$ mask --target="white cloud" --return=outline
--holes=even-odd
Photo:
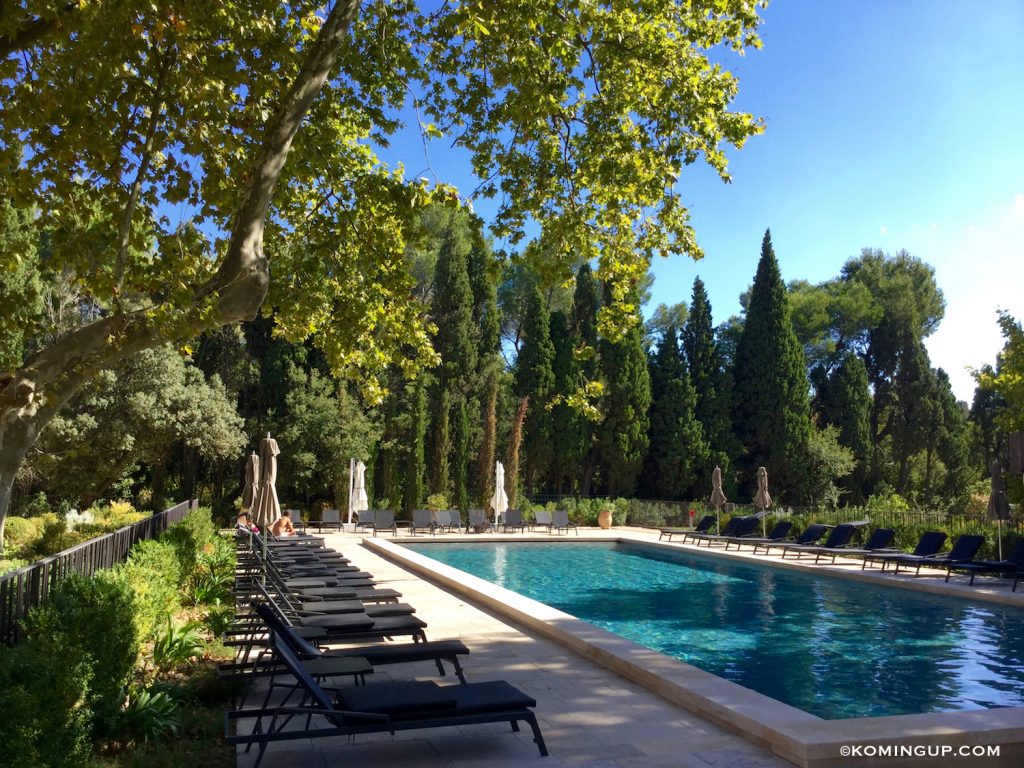
[[[880,229],[880,235],[885,237],[888,233],[888,227],[883,225]]]

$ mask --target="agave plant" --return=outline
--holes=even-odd
[[[199,631],[199,625],[193,622],[177,626],[169,617],[167,632],[155,640],[153,651],[153,660],[159,671],[166,672],[175,667],[186,663],[201,654],[204,647],[204,641]]]
[[[126,733],[140,738],[144,741],[157,740],[165,735],[175,736],[180,732],[182,724],[178,714],[179,702],[165,690],[148,689],[134,686],[129,689],[126,706],[121,713],[120,728]]]

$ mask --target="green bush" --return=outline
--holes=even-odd
[[[16,558],[0,558],[0,575],[4,575],[20,568],[28,564],[28,560]]]
[[[8,517],[5,522],[4,533],[4,547],[15,552],[21,552],[31,544],[34,539],[38,537],[40,529],[33,519],[17,517]]]
[[[181,573],[187,578],[194,572],[204,548],[216,533],[217,529],[212,520],[210,508],[204,507],[191,512],[180,522],[170,527],[160,540],[172,543],[176,551],[181,567]]]
[[[140,637],[147,639],[153,636],[171,614],[180,607],[181,586],[184,580],[178,550],[173,543],[162,540],[139,541],[131,550],[127,562],[115,569],[125,580],[132,590],[136,599],[135,622]]]
[[[111,723],[121,708],[125,687],[134,669],[140,646],[134,618],[136,600],[127,583],[114,572],[101,571],[92,577],[70,574],[59,583],[47,602],[31,611],[25,625],[27,641],[38,643],[50,642],[67,651],[54,659],[53,664],[63,664],[80,660],[87,662],[91,668],[91,682],[87,699],[101,730]]]
[[[39,536],[32,548],[32,554],[37,558],[42,558],[55,554],[68,547],[73,546],[73,537],[69,535],[65,522],[54,515],[45,515],[38,519],[43,521]]]
[[[92,660],[84,657],[73,639],[62,633],[52,637],[41,636],[26,640],[12,648],[0,648],[0,710],[3,714],[0,742],[0,765],[16,768],[73,768],[87,764],[92,748],[91,737],[93,714],[90,704],[90,684],[93,674]]]

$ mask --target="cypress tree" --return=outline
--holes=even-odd
[[[453,502],[457,508],[464,511],[469,508],[468,482],[468,462],[465,458],[469,452],[470,429],[465,399],[459,399],[454,405],[452,411],[452,418],[455,462],[453,468],[453,481],[454,485]]]
[[[706,462],[708,451],[701,424],[695,417],[696,396],[678,347],[676,327],[670,325],[666,330],[650,363],[650,377],[651,399],[648,434],[649,444],[641,486],[647,497],[662,499],[681,499],[695,483],[694,469]]]
[[[831,375],[819,385],[816,398],[816,411],[822,424],[838,427],[838,442],[852,452],[856,464],[853,472],[841,481],[852,504],[862,504],[867,495],[865,485],[871,460],[871,439],[870,420],[871,402],[866,368],[860,357],[851,352],[844,355]]]
[[[572,395],[576,386],[576,365],[573,353],[573,339],[565,313],[558,311],[550,315],[550,333],[554,351],[553,366],[554,393],[558,400],[552,408],[550,414],[552,453],[549,477],[549,486],[556,494],[572,493],[581,452],[580,413],[566,402],[566,398]]]
[[[786,290],[771,243],[770,231],[766,231],[743,330],[738,342],[734,370],[736,431],[747,452],[744,463],[751,489],[756,468],[766,466],[773,495],[778,501],[804,502],[803,474],[806,470],[807,452],[811,428],[808,388],[803,352],[792,326]]]
[[[473,297],[473,321],[478,333],[477,368],[476,380],[479,386],[477,392],[480,408],[482,426],[478,458],[477,475],[480,479],[479,504],[486,506],[493,494],[497,433],[498,380],[501,369],[500,342],[500,318],[497,297],[498,266],[492,250],[478,228],[475,233],[469,260],[469,274]]]
[[[407,515],[423,501],[423,479],[425,475],[425,435],[427,424],[426,401],[426,387],[422,376],[408,386],[411,420],[409,436],[409,455],[405,473],[403,508]]]
[[[689,315],[681,334],[681,342],[695,395],[694,414],[701,427],[708,450],[704,458],[694,466],[696,481],[687,493],[698,498],[707,498],[711,491],[711,475],[715,466],[720,466],[728,494],[732,493],[734,460],[739,453],[739,447],[732,430],[731,407],[732,379],[725,370],[712,321],[712,309],[703,283],[698,276],[694,281]]]
[[[617,341],[605,339],[601,342],[601,365],[606,387],[604,402],[604,418],[599,430],[597,447],[605,490],[611,496],[627,495],[634,492],[637,480],[648,446],[648,410],[651,400],[650,381],[639,316],[633,326]]]
[[[452,450],[450,413],[451,409],[450,389],[438,383],[435,387],[432,407],[433,417],[431,425],[430,479],[429,486],[431,494],[448,494],[450,475],[450,455]]]
[[[578,269],[575,284],[572,321],[572,342],[578,362],[578,375],[581,380],[589,382],[596,381],[599,375],[599,347],[596,327],[598,311],[600,307],[600,285],[594,277],[590,265],[584,262]],[[571,454],[579,457],[579,491],[582,496],[589,496],[597,463],[595,439],[596,424],[582,414],[574,411],[575,441]]]
[[[518,356],[516,374],[516,394],[521,398],[530,398],[524,426],[522,448],[525,461],[526,494],[534,491],[534,483],[545,471],[551,455],[550,442],[550,423],[547,408],[553,394],[554,384],[553,362],[555,353],[550,334],[550,320],[544,299],[538,286],[533,286],[528,297],[524,328],[525,339]]]
[[[431,306],[431,318],[437,327],[435,346],[442,360],[437,373],[437,388],[434,399],[431,462],[431,492],[448,493],[450,467],[454,466],[456,475],[465,473],[465,465],[468,461],[468,440],[459,445],[452,443],[450,418],[453,408],[464,407],[471,379],[477,364],[477,347],[473,319],[473,298],[469,274],[470,240],[464,218],[453,215],[448,220],[444,230],[435,268],[434,291]]]

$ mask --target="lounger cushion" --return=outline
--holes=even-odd
[[[364,712],[397,716],[455,709],[456,705],[456,698],[432,681],[419,681],[376,684],[342,689],[336,695],[336,705],[341,709],[356,712]]]
[[[364,658],[372,664],[381,664],[399,661],[431,660],[446,655],[466,655],[470,651],[461,640],[441,640],[416,643],[389,644],[333,649],[324,652],[329,655],[357,656]]]
[[[441,686],[431,682],[407,682],[376,684],[344,689],[337,694],[337,704],[339,708],[355,711],[390,715],[394,720],[417,719],[433,712],[457,711],[459,715],[467,715],[523,709],[537,706],[535,700],[504,681]]]

